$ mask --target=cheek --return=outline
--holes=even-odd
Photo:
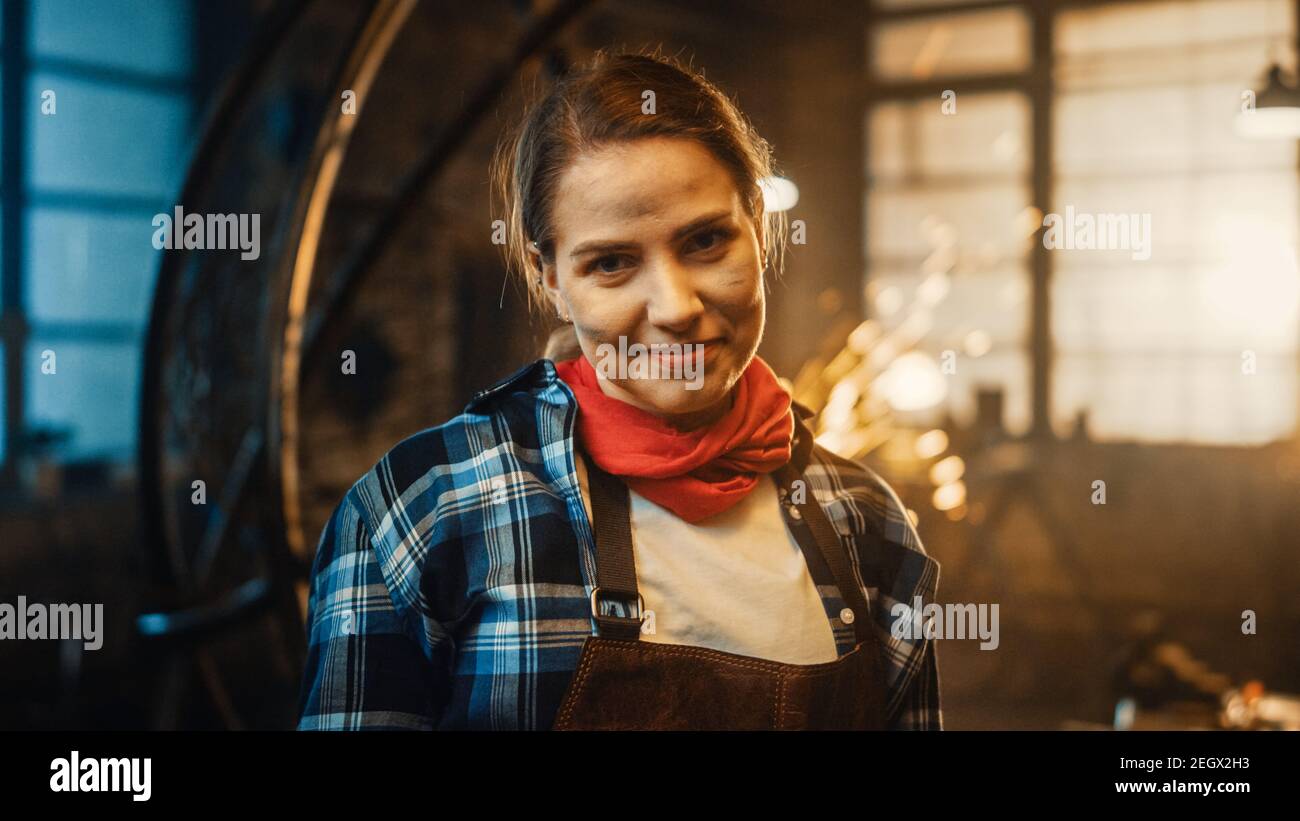
[[[717,287],[711,290],[710,300],[714,306],[736,324],[762,323],[765,307],[765,295],[761,276],[750,266],[738,267],[719,278]]]
[[[618,289],[596,287],[580,279],[572,282],[565,292],[571,318],[578,333],[596,342],[613,339],[622,334],[630,334],[638,310],[634,300]]]

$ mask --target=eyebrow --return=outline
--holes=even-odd
[[[570,253],[570,258],[574,259],[593,252],[605,252],[638,248],[638,243],[625,241],[611,241],[595,240],[580,244]],[[711,224],[731,216],[732,212],[728,210],[705,215],[695,219],[675,230],[672,235],[671,240],[679,239]]]

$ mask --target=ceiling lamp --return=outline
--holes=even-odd
[[[798,187],[791,181],[785,178],[777,176],[770,176],[759,179],[759,184],[762,191],[764,202],[764,208],[769,214],[788,210],[798,203],[799,195]]]
[[[1243,137],[1259,139],[1300,139],[1300,90],[1283,82],[1281,66],[1275,63],[1269,71],[1266,86],[1256,94],[1252,105],[1248,105],[1236,116],[1236,132]]]

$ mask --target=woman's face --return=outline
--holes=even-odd
[[[762,277],[764,252],[755,221],[748,217],[732,177],[708,150],[691,140],[655,137],[606,146],[576,159],[559,179],[553,206],[555,264],[545,266],[543,282],[558,312],[571,318],[584,354],[597,370],[604,393],[660,415],[679,428],[692,428],[712,420],[730,408],[730,391],[755,354],[764,329],[765,301]],[[649,350],[689,352],[690,360],[663,354],[650,369],[646,357],[615,372],[609,351],[626,351],[639,342]],[[673,350],[652,345],[689,345]]]

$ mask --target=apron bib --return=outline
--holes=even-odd
[[[885,692],[883,660],[866,599],[855,580],[843,544],[816,501],[799,503],[790,514],[806,522],[847,606],[840,617],[854,626],[855,648],[833,661],[802,666],[695,646],[640,641],[644,604],[638,591],[630,527],[630,504],[626,485],[588,459],[588,473],[596,539],[597,579],[590,599],[598,634],[586,637],[573,679],[562,700],[553,730],[857,730],[884,729]],[[635,617],[601,613],[601,599],[635,602]],[[789,464],[773,477],[787,489],[798,475]]]

